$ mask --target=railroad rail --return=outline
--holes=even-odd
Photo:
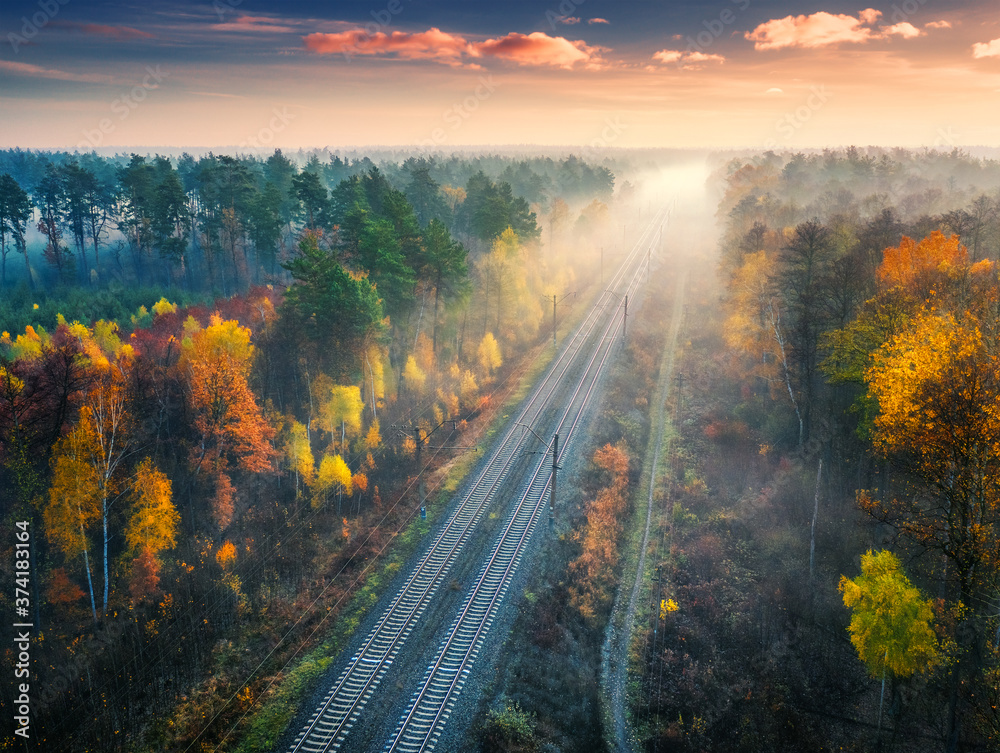
[[[565,432],[564,452],[584,411],[625,318],[610,310],[619,297],[632,296],[641,279],[646,246],[663,216],[663,212],[647,226],[588,315],[556,357],[515,418],[511,420],[475,479],[463,489],[458,503],[417,562],[407,579],[377,620],[290,748],[290,753],[322,753],[339,750],[397,656],[453,568],[501,488],[516,484],[526,434],[520,424]],[[537,463],[527,484],[519,484],[518,501],[438,655],[387,749],[429,750],[438,739],[506,590],[509,577],[522,559],[542,511],[548,481],[543,460]],[[568,383],[573,386],[572,394],[560,416],[556,410]],[[423,720],[431,720],[425,735],[421,733]]]
[[[503,530],[497,538],[490,555],[424,678],[420,687],[413,695],[408,709],[385,747],[386,751],[412,752],[433,750],[454,707],[516,570],[526,551],[531,537],[544,513],[546,494],[552,481],[546,471],[546,463],[543,459],[536,466]],[[624,320],[616,315],[607,319],[605,329],[572,395],[554,428],[554,433],[564,437],[563,452],[570,447],[576,430],[590,403],[605,365],[610,357],[618,330],[624,327]],[[630,258],[620,269],[617,281],[622,296],[633,295],[642,278],[643,265]],[[611,295],[605,294],[599,299],[595,311],[611,304]]]

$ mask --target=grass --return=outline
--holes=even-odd
[[[656,388],[648,404],[661,407],[660,413],[651,421],[646,442],[640,481],[633,496],[632,512],[624,537],[622,556],[622,573],[626,576],[619,584],[619,597],[609,620],[608,630],[623,630],[636,571],[638,567],[646,524],[646,513],[651,491],[656,489],[670,468],[669,460],[677,435],[668,411],[668,399],[673,398],[671,361],[678,362],[682,345],[670,341],[671,334],[669,327],[660,362]],[[634,626],[646,624],[649,618],[649,607],[655,564],[649,552],[641,578],[634,619]],[[625,710],[627,715],[639,686],[637,660],[640,656],[635,643],[641,639],[642,630],[633,628],[627,655]],[[612,712],[611,688],[603,687],[602,717],[606,744],[609,750],[617,749],[616,727]],[[655,509],[655,500],[650,519],[650,544],[654,539],[662,512]],[[656,432],[661,432],[663,442],[658,445]],[[634,743],[636,739],[634,730],[628,729]]]

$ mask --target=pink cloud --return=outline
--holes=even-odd
[[[569,68],[580,62],[591,66],[597,65],[601,62],[599,55],[601,48],[588,46],[583,41],[571,41],[563,37],[551,37],[543,32],[534,32],[528,35],[513,32],[501,38],[487,40],[474,45],[476,55],[499,58],[515,62],[522,65],[548,65]]]
[[[823,11],[808,15],[791,16],[767,21],[744,35],[749,40],[755,42],[755,50],[779,49],[787,47],[813,48],[846,42],[851,43],[859,43],[869,41],[875,35],[870,25],[876,22],[881,15],[879,11],[869,8],[860,12],[857,18],[843,14],[831,14]]]
[[[237,99],[244,99],[243,95],[238,95],[230,93],[211,92],[201,91],[192,91],[191,94],[201,96]]]
[[[689,54],[684,58],[684,61],[689,63],[706,62],[717,62],[721,63],[726,60],[723,56],[716,54],[708,54],[696,51]]]
[[[870,8],[858,12],[860,21],[866,24],[875,24],[882,15],[880,11]]]
[[[663,63],[671,63],[678,62],[684,54],[682,51],[664,49],[653,54],[653,59]]]
[[[972,49],[974,58],[1000,57],[1000,38],[998,38],[986,43],[977,43],[973,44]]]
[[[95,24],[80,24],[79,29],[85,33],[108,37],[120,41],[135,39],[144,39],[153,38],[152,34],[132,27]]]
[[[213,24],[212,29],[220,31],[231,31],[247,33],[264,32],[276,32],[280,33],[296,31],[293,27],[287,25],[274,18],[266,16],[258,16],[242,15],[232,21],[224,23]]]
[[[480,67],[467,58],[490,57],[510,61],[522,65],[543,65],[571,68],[580,63],[592,68],[601,64],[600,54],[604,48],[589,46],[581,41],[572,41],[562,37],[552,37],[540,31],[526,35],[514,32],[503,37],[477,42],[470,42],[463,37],[432,28],[425,32],[411,33],[396,31],[388,35],[382,32],[371,35],[361,28],[335,33],[314,33],[303,37],[306,49],[321,54],[342,53],[346,55],[391,56],[407,60],[432,60],[453,66]]]
[[[901,22],[888,27],[883,27],[882,31],[884,35],[889,36],[897,35],[907,39],[917,37],[925,33],[908,22]]]
[[[597,18],[592,18],[588,20],[588,24],[610,24],[610,22],[604,18],[596,17]]]
[[[69,21],[57,20],[52,21],[52,25],[82,32],[86,34],[106,37],[120,41],[135,39],[143,39],[154,38],[153,34],[131,27]]]
[[[684,70],[698,70],[702,68],[701,63],[725,63],[725,58],[721,55],[704,53],[697,51],[685,51],[664,49],[655,53],[652,57],[656,61],[667,64],[676,63],[681,63]]]
[[[11,73],[44,78],[69,81],[95,83],[106,83],[110,82],[110,77],[97,74],[82,74],[67,72],[56,69],[50,69],[32,64],[0,60],[0,71],[7,71]]]
[[[935,21],[925,24],[925,28],[952,28],[952,24],[944,19],[939,21]]]
[[[409,60],[435,60],[451,65],[460,65],[463,53],[475,54],[468,42],[462,36],[452,35],[433,26],[425,32],[413,33],[395,31],[388,35],[382,32],[371,35],[359,28],[337,33],[315,33],[302,37],[307,49],[320,54],[330,54],[343,53],[349,55],[394,55],[399,58]]]
[[[559,19],[559,22],[566,25],[573,25],[578,24],[582,21],[579,17],[565,16]]]

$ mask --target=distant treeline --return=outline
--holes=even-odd
[[[528,219],[531,203],[547,209],[556,196],[573,204],[585,197],[607,199],[613,192],[614,176],[607,167],[589,165],[572,155],[558,162],[546,157],[520,160],[492,157],[413,158],[377,166],[367,156],[348,161],[334,155],[324,163],[315,154],[301,166],[277,150],[267,158],[208,154],[197,159],[186,153],[175,159],[159,156],[50,153],[18,150],[0,151],[0,285],[6,285],[9,275],[25,276],[33,286],[42,282],[79,283],[96,286],[110,279],[139,284],[159,283],[228,294],[281,274],[277,264],[288,256],[297,232],[306,229],[334,233],[357,205],[364,209],[373,196],[357,193],[361,175],[378,185],[397,189],[411,206],[421,228],[436,218],[468,244],[487,244],[509,225],[526,241],[538,233]],[[17,254],[24,258],[23,273],[7,267]],[[32,251],[42,250],[44,269],[34,262]]]

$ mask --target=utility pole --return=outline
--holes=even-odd
[[[554,349],[557,345],[557,331],[556,316],[557,298],[555,293],[552,297],[553,313],[553,322],[552,329],[553,343]]]
[[[552,448],[552,461],[550,491],[550,515],[549,517],[550,527],[554,526],[554,510],[556,494],[556,490],[558,449],[559,436],[557,432],[553,437]]]
[[[564,295],[561,299],[558,299],[556,294],[552,295],[553,316],[552,333],[554,349],[557,345],[557,304],[567,298],[571,295],[575,295],[576,291],[570,291]]]
[[[559,467],[557,463],[558,457],[559,435],[557,433],[553,435],[553,441],[546,447],[545,451],[540,452],[536,451],[526,451],[521,454],[536,454],[545,455],[551,448],[552,454],[552,458],[550,484],[550,491],[549,518],[550,528],[554,526],[554,516],[556,493],[557,471]],[[527,424],[519,423],[517,424],[533,434],[536,439],[544,445],[544,440]]]
[[[623,328],[623,340],[625,340],[627,333],[628,302],[628,296],[627,294],[623,297],[611,290],[605,290],[605,292],[622,300],[624,305]]]

